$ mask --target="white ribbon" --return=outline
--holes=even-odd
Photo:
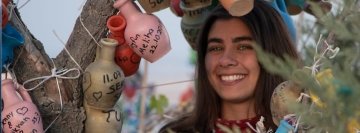
[[[75,79],[79,78],[81,73],[79,69],[75,68],[68,69],[64,69],[56,70],[56,67],[55,67],[51,70],[52,74],[48,76],[45,76],[33,78],[28,80],[23,83],[24,88],[25,88],[25,84],[27,84],[34,81],[38,80],[42,80],[41,82],[34,87],[33,87],[29,89],[26,89],[24,90],[31,91],[35,89],[48,80],[52,78],[69,79]],[[66,74],[72,71],[76,71],[78,74],[75,76],[71,77],[63,76]]]

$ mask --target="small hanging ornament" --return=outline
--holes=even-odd
[[[124,85],[124,81],[125,77],[123,72],[120,67],[116,64],[114,60],[115,48],[118,45],[116,40],[108,38],[104,38],[100,40],[100,45],[102,46],[96,56],[96,60],[88,66],[85,70],[83,77],[83,81],[84,103],[88,106],[95,109],[106,110],[112,109],[118,100],[122,92]]]
[[[152,63],[156,61],[166,54],[171,50],[170,42],[168,34],[164,26],[160,20],[155,16],[141,13],[136,7],[132,1],[128,0],[118,0],[114,3],[114,7],[120,10],[120,11],[127,21],[127,25],[125,31],[125,39],[132,49],[140,56]]]
[[[126,42],[124,36],[124,32],[126,25],[126,21],[124,17],[120,14],[121,15],[115,15],[110,17],[107,22],[107,27],[109,28],[110,32],[109,38],[111,38],[117,40],[119,44],[116,48],[115,53],[115,61],[118,66],[122,69],[126,77],[135,74],[139,67],[141,59],[141,57],[134,52],[129,46]]]
[[[285,2],[287,7],[287,11],[288,11],[290,15],[296,15],[300,13],[304,10],[305,2],[305,0],[286,0]]]
[[[20,86],[22,88],[16,89],[13,81],[8,79],[9,80],[2,80],[1,87],[1,95],[3,102],[3,109],[1,113],[1,117],[2,129],[4,133],[11,133],[15,132],[24,133],[40,133],[44,132],[43,130],[42,119],[40,114],[35,104],[33,104],[30,96],[25,89]]]
[[[284,119],[284,115],[285,116],[289,114],[293,114],[294,113],[289,111],[288,105],[292,103],[296,103],[298,98],[300,97],[303,90],[294,83],[295,82],[289,81],[285,81],[280,84],[275,88],[271,98],[270,107],[274,123],[277,125],[279,125],[280,121]]]
[[[23,44],[24,43],[24,39],[20,33],[8,23],[9,24],[6,24],[5,28],[2,29],[2,42],[1,46],[2,50],[1,55],[2,53],[1,60],[3,65],[6,64],[10,64],[13,62],[14,54],[13,52],[14,48],[15,48]],[[4,70],[4,68],[2,65],[2,69]]]
[[[143,8],[146,12],[146,13],[151,14],[151,13],[159,11],[166,8],[170,6],[170,0],[138,0],[139,3]]]
[[[254,0],[219,0],[221,4],[232,16],[241,16],[245,15],[250,12],[253,8],[254,4]]]

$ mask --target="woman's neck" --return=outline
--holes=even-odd
[[[236,103],[227,101],[223,101],[222,104],[222,109],[221,118],[222,118],[226,120],[239,120],[248,119],[256,117],[254,102],[255,101],[251,101],[243,103]]]

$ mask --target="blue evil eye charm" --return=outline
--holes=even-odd
[[[24,43],[24,39],[20,33],[8,23],[2,30],[2,41],[1,45],[2,51],[1,62],[2,60],[2,65],[9,64],[11,64],[13,61],[14,55],[13,51],[15,47],[22,45]],[[3,69],[3,66],[2,67]]]
[[[293,126],[290,125],[287,121],[283,120],[281,120],[279,126],[276,131],[275,133],[289,133],[290,131],[294,131],[295,130]]]

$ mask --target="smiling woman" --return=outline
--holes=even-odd
[[[256,83],[259,77],[260,69],[256,56],[255,50],[252,49],[252,36],[250,31],[246,25],[239,19],[234,18],[227,20],[219,20],[215,22],[210,30],[208,37],[208,44],[207,53],[205,57],[205,65],[210,83],[214,88],[216,92],[223,100],[223,108],[227,107],[228,103],[237,102],[247,106],[250,104],[248,103],[254,101],[253,95]],[[239,117],[244,117],[248,118],[249,116],[256,117],[255,113],[250,114],[245,114]],[[223,111],[231,111],[228,113],[224,112],[225,119],[229,113],[230,115],[232,111],[226,109]],[[229,34],[224,34],[220,31],[225,31]],[[222,25],[228,25],[225,27]],[[243,119],[245,118],[238,118]]]
[[[265,130],[271,129],[275,131],[277,127],[272,120],[270,108],[270,101],[273,91],[277,85],[284,81],[280,76],[271,74],[264,69],[258,61],[256,53],[252,45],[258,45],[267,52],[274,54],[276,56],[281,57],[286,54],[298,61],[298,56],[284,23],[278,12],[270,6],[270,4],[264,1],[254,1],[254,7],[252,11],[246,15],[239,17],[232,16],[222,7],[216,7],[206,20],[198,41],[198,54],[197,79],[195,108],[191,113],[180,117],[178,120],[171,122],[164,127],[160,132],[166,132],[170,130],[177,132],[211,132],[221,133],[225,132],[223,127],[231,129],[235,126],[239,127],[242,132],[251,131],[249,124],[253,127],[256,127],[258,121],[262,121],[261,116],[265,118],[264,122]]]

